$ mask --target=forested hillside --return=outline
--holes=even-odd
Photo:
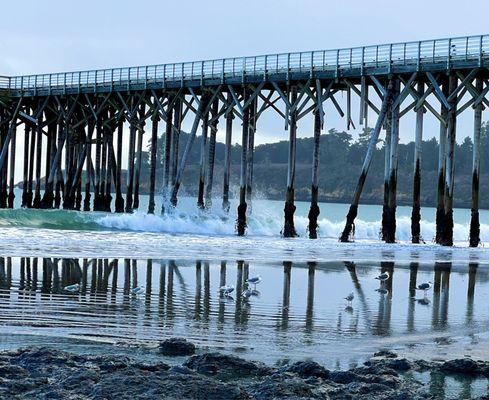
[[[349,133],[332,129],[321,136],[321,155],[319,187],[320,201],[349,202],[360,171],[368,140],[368,131],[361,134],[358,140],[354,140]],[[255,147],[254,190],[257,195],[278,200],[284,197],[286,180],[288,141],[281,141]],[[472,139],[467,137],[456,147],[455,207],[469,207],[471,194]],[[438,161],[438,143],[436,138],[423,142],[422,201],[424,205],[434,205],[436,197],[436,181]],[[312,137],[297,140],[296,191],[297,199],[305,200],[309,199],[313,142]],[[398,204],[410,204],[411,200],[414,148],[414,142],[399,145],[398,196]],[[362,198],[363,203],[382,203],[384,156],[383,143],[379,141]],[[485,123],[482,130],[481,145],[481,207],[489,208],[489,193],[486,189],[486,185],[489,181],[489,124]],[[191,194],[195,193],[197,185],[200,154],[200,139],[198,136],[192,148],[183,182],[185,190]],[[220,195],[222,188],[222,167],[224,156],[224,143],[218,143],[216,147],[216,163],[214,193]],[[237,144],[232,147],[232,185],[238,185],[240,152],[241,146]],[[161,182],[162,170],[163,139],[158,141],[158,153],[157,176]],[[148,165],[148,154],[144,153],[143,181],[143,190],[147,185],[149,174]],[[180,140],[180,150],[182,153],[188,136],[182,132]]]

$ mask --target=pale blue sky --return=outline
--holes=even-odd
[[[474,0],[465,3],[451,0],[440,1],[414,0],[403,2],[372,0],[367,2],[353,1],[284,0],[278,1],[218,1],[86,0],[74,2],[55,0],[25,0],[21,2],[3,2],[0,29],[0,74],[11,75],[149,64],[315,49],[322,49],[485,33],[489,8],[487,0]],[[267,116],[258,127],[257,143],[286,138],[282,123],[274,116]],[[414,132],[413,118],[409,117],[401,125],[402,142],[411,140]],[[327,115],[326,128],[344,129],[345,123],[331,110]],[[471,111],[460,119],[459,137],[471,134]],[[437,134],[437,124],[433,117],[426,120],[425,138]],[[309,135],[312,130],[310,121],[304,120],[299,127],[299,135]]]

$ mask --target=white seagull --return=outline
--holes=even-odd
[[[220,293],[225,296],[228,297],[234,291],[235,287],[232,285],[224,285],[219,288]]]
[[[255,290],[256,289],[256,285],[260,283],[262,280],[261,275],[257,275],[257,276],[249,278],[245,281],[249,284],[255,285],[254,286]]]
[[[64,290],[72,293],[77,292],[79,291],[80,287],[81,286],[77,283],[75,284],[69,285],[65,287],[64,286]]]
[[[144,288],[139,286],[137,286],[133,288],[132,287],[131,292],[132,294],[139,295],[144,294]]]
[[[387,271],[382,273],[378,276],[374,278],[378,280],[382,283],[383,283],[388,280],[390,276],[388,272]]]
[[[344,298],[347,302],[347,305],[350,306],[351,306],[352,302],[354,298],[354,294],[352,291],[348,296]]]

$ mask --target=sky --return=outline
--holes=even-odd
[[[201,1],[111,0],[86,0],[74,2],[54,0],[23,0],[20,13],[18,2],[3,2],[2,7],[2,23],[0,27],[0,75],[16,75],[164,63],[294,51],[317,50],[386,43],[471,35],[484,33],[489,7],[487,0],[472,0],[469,7],[461,7],[461,1],[446,0],[440,1],[413,0],[406,2],[371,0],[367,2],[315,0],[246,1],[216,0]],[[278,115],[265,115],[258,123],[256,144],[287,139],[287,133]],[[414,136],[414,112],[401,120],[401,142],[410,142]],[[332,108],[326,110],[325,128],[345,129],[345,123]],[[469,109],[459,120],[459,140],[472,133],[472,114]],[[425,139],[438,135],[438,123],[432,115],[425,118]],[[312,116],[299,121],[298,136],[312,136]],[[235,127],[235,136],[237,142],[239,127]],[[359,130],[351,132],[355,138]],[[374,122],[374,115],[370,115],[369,120]],[[218,137],[222,138],[222,129]]]

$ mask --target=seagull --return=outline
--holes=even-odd
[[[81,286],[77,283],[75,284],[69,285],[65,287],[64,286],[64,290],[72,293],[77,292],[79,291],[80,287]]]
[[[425,282],[427,283],[422,283],[418,285],[416,289],[424,291],[425,297],[426,295],[428,290],[430,290],[432,286],[432,282]]]
[[[228,297],[234,291],[235,287],[232,285],[224,285],[219,288],[220,293],[225,296]]]
[[[390,276],[388,272],[384,272],[379,275],[380,276],[375,277],[375,279],[379,280],[381,283],[382,284],[389,279]]]
[[[250,278],[245,281],[249,284],[255,285],[254,286],[255,290],[256,289],[256,285],[260,283],[262,280],[262,279],[260,275],[257,275],[257,276]]]
[[[354,298],[354,294],[352,291],[348,296],[343,299],[347,300],[347,306],[351,307],[352,302]]]
[[[248,299],[252,296],[253,296],[253,290],[249,289],[246,289],[242,294],[243,300],[247,300]]]
[[[131,293],[137,295],[144,294],[144,288],[140,287],[141,286],[137,286],[131,289]]]

